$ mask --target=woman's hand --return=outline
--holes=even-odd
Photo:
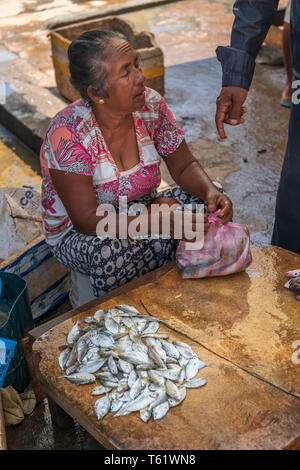
[[[199,223],[197,219],[197,214],[189,213],[187,217],[184,217],[184,212],[181,211],[177,212],[177,217],[175,217],[174,212],[176,208],[179,204],[175,198],[157,197],[147,208],[148,214],[151,214],[152,206],[165,204],[165,208],[159,212],[167,212],[169,207],[170,213],[170,236],[174,237],[175,231],[175,224],[178,223],[178,217],[179,213],[182,217],[181,219],[182,233],[182,240],[190,242],[195,241],[190,239],[185,238],[186,232],[192,233],[190,232],[196,233],[197,228],[197,222]],[[203,229],[205,234],[208,230],[209,226],[207,215],[204,214],[204,225]],[[185,223],[189,224],[185,227]],[[189,219],[187,222],[187,218]]]
[[[231,220],[233,216],[233,212],[232,203],[230,199],[226,195],[221,193],[215,188],[211,188],[207,193],[205,199],[208,205],[208,209],[210,212],[214,212],[221,207],[221,211],[219,215],[220,219],[219,225],[223,225]]]

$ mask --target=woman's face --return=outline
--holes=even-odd
[[[142,108],[145,103],[144,91],[145,91],[144,83],[146,79],[141,70],[137,53],[128,42],[118,38],[113,41],[111,57],[107,61],[109,69],[107,80],[108,82],[108,97],[104,98],[106,105],[113,111],[126,113],[135,111]]]

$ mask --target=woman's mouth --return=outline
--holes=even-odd
[[[144,97],[145,88],[144,88],[140,91],[141,92],[137,94],[136,93],[135,98],[139,98]]]

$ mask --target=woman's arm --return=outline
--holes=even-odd
[[[197,196],[208,203],[208,208],[212,213],[219,207],[223,210],[220,214],[222,224],[224,224],[231,220],[233,215],[232,204],[229,198],[225,195],[219,192],[203,169],[198,161],[191,152],[184,139],[176,151],[164,158],[170,173],[175,182],[185,191],[192,195]]]

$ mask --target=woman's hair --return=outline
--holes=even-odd
[[[104,97],[108,96],[107,91],[107,72],[108,74],[107,60],[111,53],[111,43],[116,38],[127,40],[125,36],[118,32],[107,30],[92,30],[82,34],[69,45],[68,52],[71,85],[78,90],[82,98],[90,102],[87,92],[88,85],[93,86],[98,94]]]

